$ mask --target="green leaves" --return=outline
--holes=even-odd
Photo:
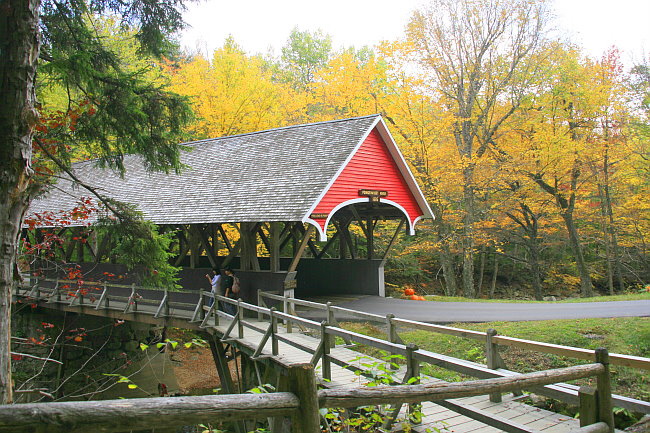
[[[118,374],[113,374],[105,373],[102,375],[106,376],[117,377],[117,383],[125,383],[127,384],[127,388],[133,390],[138,388],[138,385],[137,385],[130,380],[127,376],[125,376]]]

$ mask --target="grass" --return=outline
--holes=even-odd
[[[485,331],[490,328],[496,329],[501,335],[589,349],[604,347],[613,353],[650,357],[650,318],[614,318],[612,319],[590,319],[520,322],[458,323],[450,326],[466,329]],[[426,350],[462,359],[485,363],[484,352],[484,345],[480,342],[447,335],[421,331],[404,331],[399,334],[406,343],[413,343]],[[580,360],[511,347],[501,347],[500,353],[508,369],[522,373],[563,367],[585,363]],[[618,394],[643,400],[650,400],[650,375],[645,371],[612,365],[613,392]],[[456,381],[469,379],[454,372],[427,365],[423,367],[423,373],[449,381]],[[362,323],[345,323],[344,328],[373,336],[385,338],[385,331],[375,326]],[[366,353],[372,356],[378,356],[378,352],[367,349]],[[588,383],[584,381],[578,384]]]
[[[514,300],[510,299],[492,299],[456,297],[428,295],[424,297],[427,301],[446,302],[471,302],[494,303],[538,303],[542,304],[567,303],[601,302],[616,301],[646,300],[650,300],[650,292],[643,292],[641,293],[633,293],[609,296],[598,296],[587,298],[572,298],[555,301]]]

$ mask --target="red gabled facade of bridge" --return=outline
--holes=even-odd
[[[423,209],[416,198],[416,194],[423,198],[418,188],[410,186],[406,176],[410,177],[411,185],[416,185],[410,171],[401,169],[395,156],[395,152],[405,168],[405,164],[395,145],[392,153],[376,125],[361,144],[352,157],[343,167],[311,213],[311,221],[315,222],[320,226],[321,234],[325,234],[328,221],[336,211],[344,206],[358,202],[369,201],[368,197],[361,196],[358,191],[363,190],[385,191],[388,196],[380,198],[380,202],[390,204],[401,209],[408,221],[411,231],[419,218],[430,214],[429,209]]]

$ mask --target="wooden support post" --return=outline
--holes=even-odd
[[[280,271],[280,222],[271,222],[269,227],[270,235],[270,271],[274,273]]]
[[[374,217],[368,217],[366,221],[366,225],[367,231],[366,229],[367,245],[367,259],[370,260],[374,257]]]
[[[190,321],[190,323],[201,321],[203,321],[205,314],[204,309],[203,311],[204,299],[204,291],[201,289],[199,292],[199,298],[197,302],[197,306],[195,308],[194,312]]]
[[[595,353],[596,361],[604,366],[605,371],[597,376],[597,399],[598,405],[599,421],[606,423],[609,427],[610,433],[614,433],[614,420],[612,404],[611,385],[609,362],[609,355],[607,349],[603,348],[596,348]]]
[[[244,310],[240,303],[242,302],[241,298],[237,300],[237,313],[236,317],[238,328],[238,335],[239,339],[244,338],[244,327],[243,323],[244,317]]]
[[[278,329],[278,323],[277,318],[274,313],[276,312],[275,307],[271,307],[270,311],[271,329],[272,353],[274,355],[278,355],[279,351],[277,335]]]
[[[266,305],[265,304],[264,300],[261,294],[263,290],[259,289],[257,291],[257,306],[261,307]],[[259,311],[258,311],[257,315],[258,321],[262,321],[263,319],[263,313]]]
[[[288,297],[285,294],[283,301],[283,312],[286,314],[290,314]],[[292,333],[292,327],[293,329],[292,322],[289,320],[285,320],[285,324],[286,332],[288,333]]]
[[[225,394],[233,394],[237,393],[237,389],[235,388],[223,345],[216,337],[206,332],[205,338],[209,343],[213,358],[215,362],[221,385],[221,388]],[[239,421],[234,423],[236,433],[244,433],[245,430],[241,421]]]
[[[109,299],[107,291],[107,284],[105,281],[103,284],[103,289],[102,294],[101,294],[99,299],[96,304],[95,309],[98,310],[102,308],[108,309],[109,305]]]
[[[497,331],[493,329],[488,329],[486,333],[486,357],[487,367],[491,369],[496,369],[500,368],[500,365],[498,351],[498,345],[493,342],[492,338],[497,335]],[[500,392],[490,393],[489,398],[491,402],[495,402],[497,403],[502,401],[502,396]]]
[[[329,300],[326,304],[327,322],[327,324],[333,326],[337,323],[334,314],[333,310],[331,308],[332,304]],[[328,335],[325,341],[325,344],[327,344],[329,348],[334,348],[336,344],[335,343],[335,337],[330,335]]]
[[[411,384],[420,384],[420,365],[419,361],[415,358],[414,354],[419,348],[418,346],[412,343],[408,343],[406,347],[407,354],[406,358],[407,366],[407,377],[404,382]],[[409,405],[410,411],[411,414],[416,413],[420,413],[422,408],[421,403],[415,403]],[[418,419],[412,420],[414,423],[419,424],[421,420],[419,416]]]
[[[164,317],[169,317],[168,290],[166,287],[164,290],[164,294],[160,304],[155,314],[154,315],[155,318]]]
[[[212,354],[217,370],[221,384],[222,389],[227,395],[236,392],[226,357],[225,350],[222,343],[215,338],[217,337],[205,332],[204,337],[209,343]]]
[[[406,344],[406,373],[402,381],[404,384],[415,384],[420,382],[419,378],[420,374],[420,364],[414,356],[414,352],[418,350],[418,346],[412,343]],[[386,431],[390,431],[401,410],[402,404],[404,403],[398,403],[393,405],[383,425],[383,429]],[[414,403],[409,405],[409,410],[411,414],[417,413],[421,413],[421,403]],[[409,421],[420,424],[421,420],[421,417],[415,418],[411,416]]]
[[[399,336],[397,332],[397,328],[393,322],[394,317],[395,318],[394,314],[390,313],[386,315],[387,335],[388,338],[391,343],[403,344],[402,340]],[[399,369],[398,365],[395,361],[391,359],[390,362],[390,369],[395,370]]]
[[[298,397],[300,404],[299,414],[292,418],[292,432],[299,433],[321,433],[320,424],[319,403],[315,378],[314,369],[310,363],[290,366],[288,373],[289,390]]]
[[[200,253],[202,249],[200,245],[200,241],[198,236],[196,232],[190,224],[189,229],[189,235],[190,261],[190,267],[193,269],[199,266]]]
[[[331,381],[331,373],[330,350],[330,346],[328,342],[328,337],[326,329],[327,327],[327,322],[323,321],[321,324],[321,344],[323,353],[321,358],[322,372],[322,378],[328,381]]]
[[[578,394],[579,400],[580,428],[598,422],[598,414],[597,391],[595,388],[588,386],[580,386]]]

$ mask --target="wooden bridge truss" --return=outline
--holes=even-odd
[[[407,417],[405,403],[422,402],[423,419],[412,427],[416,432],[431,427],[457,432],[488,433],[502,431],[518,433],[540,431],[550,433],[570,431],[579,427],[577,421],[519,403],[516,396],[526,390],[579,405],[582,418],[579,424],[588,429],[612,431],[611,405],[650,414],[650,403],[619,396],[610,397],[608,363],[650,370],[650,359],[554,345],[500,336],[493,332],[484,333],[406,320],[389,315],[385,317],[318,303],[258,291],[258,305],[213,295],[208,292],[171,292],[107,284],[71,291],[63,281],[37,282],[31,285],[17,286],[15,298],[48,308],[203,331],[208,336],[223,387],[228,394],[236,392],[229,373],[223,344],[230,344],[239,352],[243,379],[252,384],[274,383],[279,393],[304,389],[305,379],[292,379],[294,372],[315,367],[315,377],[324,389],[318,392],[314,407],[357,407],[379,402],[392,405],[383,427],[389,429],[396,419]],[[506,370],[498,354],[498,345],[514,346],[588,360],[601,367],[580,366],[560,372],[541,372],[542,382],[527,382],[529,376]],[[407,327],[485,341],[487,366],[427,351],[401,341],[397,328]],[[482,380],[460,383],[462,392],[439,380],[421,374],[421,366],[426,362]],[[350,319],[380,322],[386,330],[386,340],[372,337],[342,329],[337,320]],[[398,365],[360,354],[351,344],[362,344],[400,357],[404,361]],[[387,371],[392,385],[377,394],[363,384],[377,379],[377,370]],[[562,382],[591,375],[598,376],[598,389],[579,388]],[[308,320],[297,313],[307,308],[319,311],[324,321]],[[232,316],[217,309],[218,303],[235,305],[236,313]],[[284,422],[278,421],[271,426],[276,431],[283,431]],[[399,384],[418,383],[408,391]],[[311,431],[308,423],[296,431]],[[292,411],[285,408],[276,415],[284,415]],[[0,432],[4,422],[0,411]],[[516,391],[512,397],[503,392]],[[293,420],[300,425],[304,420]]]

